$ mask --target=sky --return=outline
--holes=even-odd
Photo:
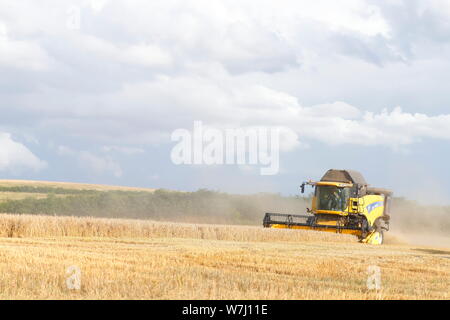
[[[148,1],[91,0],[55,1],[0,0],[0,178],[81,182],[185,190],[204,188],[235,193],[272,192],[293,195],[298,193],[301,181],[319,178],[330,168],[359,170],[372,186],[392,188],[396,195],[428,203],[450,204],[450,171],[448,167],[450,152],[450,1],[433,0],[251,1],[182,0]],[[193,130],[195,120],[214,128],[280,128],[282,132],[278,174],[261,176],[259,167],[250,165],[174,164],[170,156],[175,144],[171,134],[178,129]]]

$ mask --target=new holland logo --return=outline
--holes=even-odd
[[[367,210],[369,213],[375,209],[379,207],[383,206],[383,201],[377,201],[379,202],[375,202],[366,206]]]

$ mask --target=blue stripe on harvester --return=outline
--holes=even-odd
[[[384,202],[382,201],[377,201],[379,202],[375,202],[371,204],[367,205],[367,208],[366,206],[368,213],[369,213],[375,209],[379,207],[383,206]]]

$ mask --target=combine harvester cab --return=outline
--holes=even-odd
[[[369,187],[362,175],[358,172],[350,170],[337,170],[331,169],[317,182],[309,181],[302,184],[301,189],[303,194],[307,185],[314,187],[314,195],[312,199],[312,208],[308,210],[309,215],[296,215],[276,213],[266,213],[263,223],[264,227],[311,230],[355,235],[362,243],[377,244],[382,244],[384,239],[384,231],[388,231],[390,218],[389,211],[392,194],[389,190]]]

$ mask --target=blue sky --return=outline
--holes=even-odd
[[[450,131],[450,2],[437,0],[374,1],[370,0],[318,1],[130,1],[97,0],[85,1],[3,1],[0,6],[0,178],[69,181],[189,190],[208,188],[231,192],[277,192],[296,195],[300,182],[309,178],[318,179],[328,168],[349,168],[361,171],[372,185],[392,188],[397,194],[425,202],[449,204],[450,176],[448,168]],[[279,175],[261,177],[258,170],[240,166],[173,165],[169,156],[174,143],[170,138],[173,131],[180,128],[191,129],[197,120],[214,127],[280,127],[290,134],[283,136]]]

